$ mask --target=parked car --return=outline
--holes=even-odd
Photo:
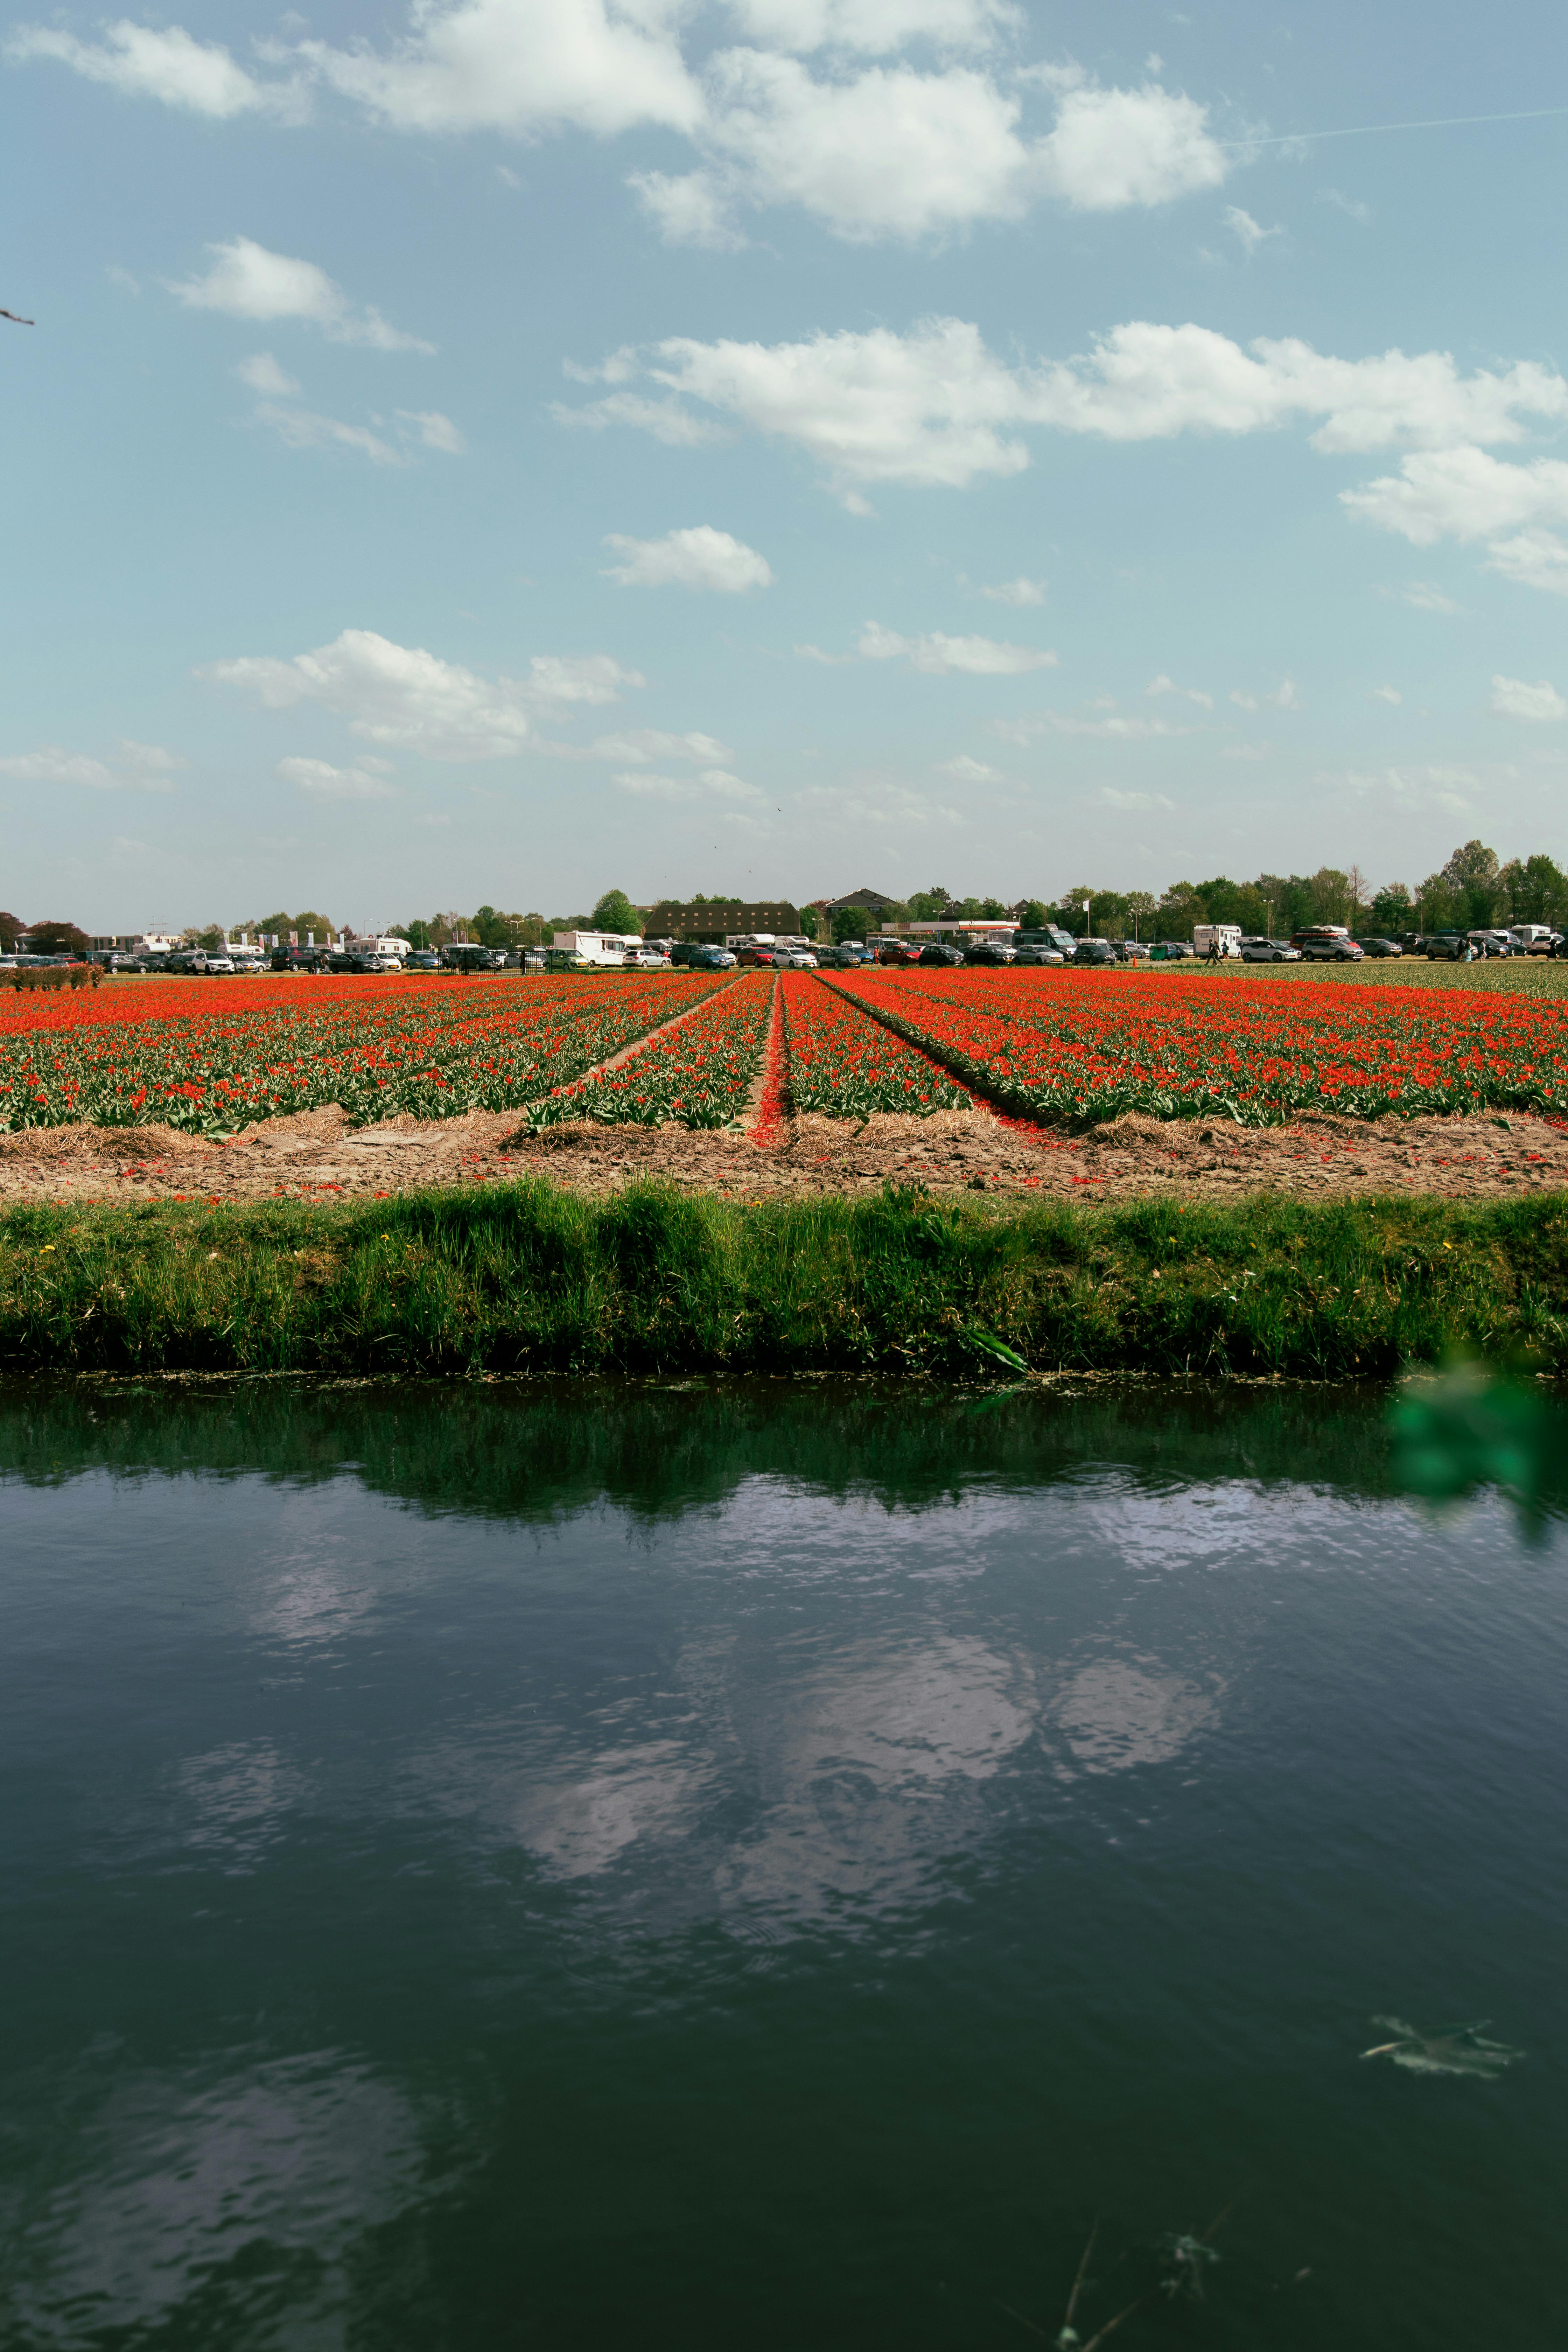
[[[204,951],[196,949],[174,951],[168,958],[164,968],[169,973],[183,976],[203,976],[209,970],[209,960]]]
[[[403,970],[407,972],[422,972],[426,973],[437,971],[441,969],[439,955],[432,950],[412,950],[403,961]]]
[[[210,975],[234,975],[237,967],[232,958],[226,954],[207,956],[205,965],[206,972]]]
[[[1004,946],[993,942],[978,941],[964,948],[965,963],[984,967],[1002,967],[1013,965],[1016,959],[1016,950],[1010,945]]]
[[[1291,944],[1297,948],[1303,961],[1363,961],[1364,951],[1344,927],[1320,926],[1305,929],[1293,935]]]
[[[1118,961],[1115,947],[1110,940],[1090,936],[1077,942],[1072,961],[1075,966],[1115,966]]]
[[[1424,951],[1427,961],[1458,961],[1465,958],[1469,948],[1468,935],[1458,930],[1440,930],[1426,935],[1424,941]]]
[[[939,941],[932,941],[921,948],[918,961],[922,967],[942,968],[963,967],[964,956],[962,950]]]
[[[1360,945],[1365,956],[1374,959],[1403,956],[1404,951],[1402,944],[1389,937],[1379,935],[1358,935],[1356,943]]]
[[[1511,957],[1516,951],[1514,942],[1507,932],[1491,929],[1471,930],[1468,935],[1479,957]]]
[[[814,970],[817,968],[818,959],[811,950],[791,949],[786,957],[781,956],[778,960],[781,965],[787,964],[787,968],[800,970]]]
[[[1166,962],[1193,959],[1194,951],[1190,942],[1184,940],[1168,940],[1151,943],[1148,960],[1152,962]]]
[[[645,948],[627,951],[624,961],[624,968],[630,970],[662,971],[670,969],[670,958],[658,950]]]
[[[1520,924],[1512,927],[1510,934],[1517,953],[1551,956],[1560,935],[1548,926],[1534,924]]]
[[[694,970],[726,970],[735,968],[738,960],[734,952],[720,946],[700,942],[680,942],[672,958],[673,964]]]
[[[1057,925],[1048,925],[1041,929],[1019,929],[1015,933],[1012,943],[1022,961],[1024,949],[1040,948],[1055,951],[1064,961],[1070,959],[1076,947],[1076,940],[1073,935]]]
[[[1400,944],[1404,953],[1413,955],[1424,952],[1426,944],[1426,936],[1418,931],[1410,931],[1400,935]]]
[[[897,967],[918,964],[923,950],[915,941],[888,943],[878,951],[877,961],[883,965]]]
[[[734,961],[742,969],[773,968],[785,960],[788,951],[781,951],[770,947],[748,947],[734,951]]]
[[[1286,941],[1258,936],[1244,938],[1241,942],[1241,959],[1247,961],[1274,963],[1301,960],[1300,950]]]
[[[467,973],[488,972],[504,969],[506,961],[504,950],[490,950],[477,942],[452,941],[440,951],[442,961],[448,969]]]
[[[1119,960],[1124,962],[1141,961],[1148,959],[1150,951],[1148,944],[1135,940],[1130,940],[1124,939],[1114,943]]]
[[[326,968],[330,972],[342,975],[359,974],[367,975],[374,973],[381,968],[379,960],[367,952],[351,949],[332,952],[326,960]]]

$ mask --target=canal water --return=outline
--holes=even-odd
[[[1568,1547],[1553,1520],[1532,1541],[1486,1496],[1438,1520],[1388,1491],[1381,1398],[1336,1391],[903,1393],[827,1382],[626,1388],[168,1386],[1,1390],[0,2341],[17,2352],[489,2352],[507,2347],[991,2347],[1056,2339],[1090,2236],[1073,2324],[1083,2345],[1121,2312],[1115,2348],[1530,2352],[1566,2340],[1563,1979],[1568,1903]]]

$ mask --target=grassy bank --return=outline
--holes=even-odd
[[[856,1201],[830,1197],[742,1206],[648,1182],[596,1201],[531,1179],[511,1189],[411,1194],[373,1202],[16,1207],[0,1218],[0,1364],[14,1369],[470,1373],[485,1370],[878,1370],[953,1376],[1006,1370],[997,1339],[1033,1367],[1335,1377],[1390,1373],[1461,1345],[1568,1370],[1568,1201],[1554,1196],[1474,1204],[1405,1199],[1315,1205],[1260,1195],[1237,1206],[1151,1202],[1103,1208],[938,1200],[911,1185]]]

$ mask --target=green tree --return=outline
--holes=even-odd
[[[337,936],[336,928],[328,917],[313,910],[307,910],[293,917],[283,928],[284,937],[289,929],[296,930],[301,942],[312,932],[318,946],[330,938]]]
[[[1144,938],[1148,936],[1148,926],[1157,911],[1157,902],[1152,894],[1145,891],[1134,891],[1127,895],[1124,906],[1125,918],[1131,925],[1133,938]]]
[[[1503,895],[1499,885],[1500,863],[1495,852],[1476,838],[1458,846],[1442,869],[1442,877],[1464,909],[1463,928],[1477,929],[1492,925]]]
[[[196,942],[206,954],[217,957],[226,951],[227,944],[226,934],[221,925],[214,924],[200,932]]]
[[[938,919],[947,911],[951,898],[943,886],[934,883],[926,890],[911,894],[909,904],[913,920],[930,921]]]
[[[1370,919],[1373,931],[1398,939],[1403,933],[1415,928],[1415,910],[1408,887],[1400,881],[1384,886],[1373,898],[1370,909]]]
[[[14,951],[16,939],[26,932],[26,927],[20,919],[7,912],[0,912],[0,950]]]
[[[1549,856],[1537,854],[1525,860],[1513,860],[1502,868],[1498,878],[1510,921],[1559,925],[1568,918],[1568,877]],[[4,918],[0,918],[0,937],[4,936]]]
[[[1028,930],[1037,930],[1048,928],[1050,921],[1049,913],[1043,902],[1032,899],[1025,903],[1021,919],[1022,928]]]
[[[70,952],[85,953],[89,946],[88,937],[78,926],[68,920],[47,919],[30,925],[27,931],[31,952],[51,954]]]
[[[836,908],[832,915],[833,941],[837,945],[850,940],[865,940],[869,935],[871,923],[868,910],[858,906]]]
[[[614,887],[604,893],[595,906],[592,927],[613,933],[643,935],[643,917],[622,890]]]
[[[1428,876],[1418,887],[1416,899],[1419,925],[1424,931],[1469,929],[1468,898],[1454,887],[1443,871]]]
[[[807,904],[799,910],[803,936],[814,941],[819,938],[819,919],[818,911]]]

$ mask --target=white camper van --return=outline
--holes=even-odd
[[[1206,958],[1213,950],[1221,959],[1240,959],[1242,933],[1239,925],[1196,925],[1194,933],[1194,950],[1196,957]]]

